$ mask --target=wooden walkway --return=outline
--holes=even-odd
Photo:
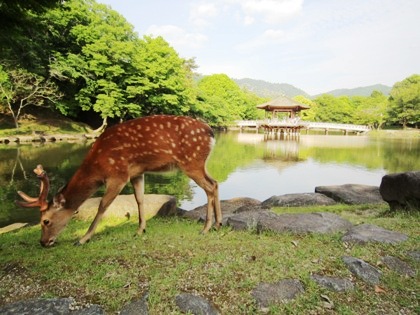
[[[342,124],[336,123],[314,122],[303,121],[296,119],[288,119],[286,120],[249,120],[239,121],[235,122],[240,129],[247,128],[255,128],[259,129],[262,128],[266,133],[274,132],[299,133],[301,129],[310,130],[323,130],[327,135],[330,130],[344,131],[344,134],[347,134],[351,132],[356,133],[363,133],[368,132],[372,129],[365,125]]]

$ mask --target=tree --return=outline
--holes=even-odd
[[[377,129],[380,129],[386,122],[388,117],[387,113],[388,103],[388,99],[382,92],[378,91],[373,91],[370,97],[356,96],[351,98],[352,103],[354,104],[355,110],[354,120],[353,123],[358,124],[365,124]]]
[[[315,121],[329,122],[346,123],[352,123],[355,110],[348,96],[335,97],[331,95],[325,94],[318,97],[313,101],[317,104],[316,108]]]
[[[0,66],[0,90],[1,106],[12,115],[16,128],[19,128],[18,121],[23,109],[28,106],[44,106],[50,103],[55,103],[63,96],[57,91],[57,87],[51,82],[46,80],[40,76],[29,72],[23,69],[10,70],[6,72],[3,66]]]
[[[302,120],[309,121],[316,121],[317,110],[318,108],[316,103],[302,95],[299,95],[292,98],[296,101],[306,105],[310,106],[310,108],[301,112],[300,116]]]
[[[47,71],[49,48],[46,24],[41,19],[42,14],[51,8],[59,6],[62,1],[58,0],[28,0],[24,1],[8,0],[0,0],[0,60],[16,67],[20,67],[29,71],[41,75],[45,75]]]
[[[390,93],[388,115],[389,113],[390,122],[401,124],[404,129],[410,124],[418,127],[420,123],[420,75],[415,74],[394,85]]]
[[[199,103],[198,108],[206,120],[211,124],[215,126],[227,126],[237,120],[256,118],[257,113],[256,106],[262,99],[251,95],[250,93],[241,89],[234,81],[224,74],[214,74],[216,75],[206,76],[201,79],[198,84],[199,94]]]
[[[187,60],[180,58],[177,52],[160,36],[155,38],[148,36],[144,36],[139,42],[137,51],[133,58],[133,64],[136,69],[136,74],[127,79],[127,97],[132,103],[141,104],[141,113],[146,115],[163,113],[170,114],[185,114],[194,110],[196,95],[196,90],[194,86],[192,69],[196,67],[193,59]]]

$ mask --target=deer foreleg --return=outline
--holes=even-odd
[[[94,233],[105,212],[109,206],[122,190],[126,183],[116,182],[114,183],[107,183],[107,188],[102,198],[96,215],[87,232],[75,245],[80,245],[84,244],[90,240]]]
[[[144,176],[143,174],[139,176],[131,179],[131,183],[134,189],[134,193],[138,207],[139,225],[137,232],[138,235],[140,235],[146,231],[146,222],[144,204]]]

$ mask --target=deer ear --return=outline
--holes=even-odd
[[[64,207],[66,201],[63,195],[64,194],[59,193],[54,197],[53,202],[55,207],[60,208]]]

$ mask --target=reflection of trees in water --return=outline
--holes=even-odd
[[[22,163],[21,159],[20,158],[20,148],[17,148],[16,153],[16,157],[14,165],[12,169],[10,181],[10,183],[13,183],[15,175],[16,170],[18,166],[22,172],[24,180],[25,179],[27,179],[27,175]]]

